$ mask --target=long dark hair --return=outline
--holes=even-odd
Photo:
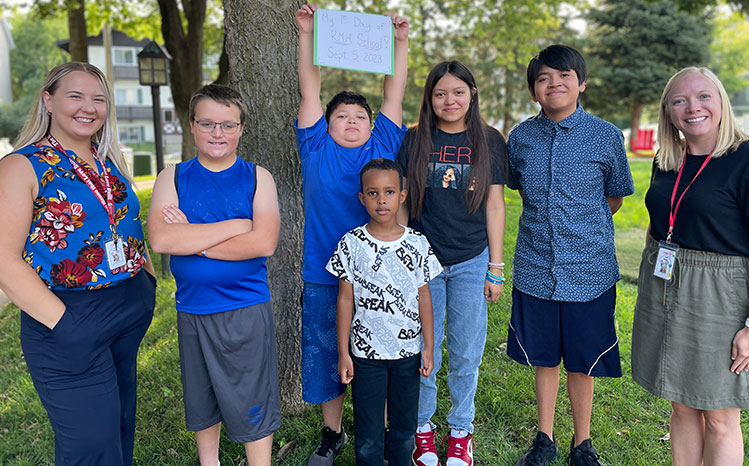
[[[407,181],[408,197],[406,201],[411,219],[420,219],[426,187],[429,156],[433,149],[433,137],[438,127],[438,120],[432,105],[432,94],[437,83],[444,75],[449,74],[466,83],[472,96],[470,104],[465,116],[466,132],[467,138],[473,149],[471,156],[472,169],[471,173],[475,180],[475,190],[466,189],[466,206],[469,213],[473,214],[484,204],[488,196],[492,177],[492,162],[488,147],[487,125],[480,115],[479,106],[479,95],[473,74],[465,65],[457,61],[445,61],[435,66],[426,78],[418,123],[408,147],[410,155],[408,166]]]

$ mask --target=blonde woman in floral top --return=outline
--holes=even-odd
[[[0,212],[4,220],[0,224],[0,286],[21,309],[21,346],[33,381],[55,432],[55,463],[85,465],[132,465],[136,396],[136,358],[138,347],[152,319],[155,296],[155,279],[147,255],[139,213],[139,206],[115,135],[113,98],[102,71],[91,65],[72,61],[51,70],[36,98],[26,124],[14,146],[14,152],[0,161]]]

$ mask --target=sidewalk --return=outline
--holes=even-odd
[[[153,186],[155,182],[155,178],[151,179],[139,181],[135,182],[135,186],[138,191],[142,191],[146,189],[151,189]]]
[[[155,182],[155,178],[150,180],[145,180],[136,182],[136,188],[140,191],[147,189],[151,189]],[[10,301],[6,294],[0,289],[0,311]]]

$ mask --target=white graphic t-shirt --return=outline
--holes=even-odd
[[[344,234],[326,268],[332,274],[353,285],[354,306],[350,340],[352,353],[355,357],[373,359],[401,359],[418,354],[422,348],[421,327],[418,308],[418,289],[442,272],[442,267],[433,252],[426,237],[407,227],[400,239],[389,242],[377,240],[367,232],[365,225]]]

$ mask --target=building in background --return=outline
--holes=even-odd
[[[734,93],[731,97],[731,104],[739,126],[740,128],[749,133],[749,87],[746,87],[740,91]]]
[[[12,102],[11,72],[10,62],[10,51],[15,48],[14,42],[12,37],[10,25],[4,15],[0,20],[0,103],[8,103]]]
[[[112,30],[112,52],[113,76],[109,77],[113,87],[119,139],[124,144],[141,151],[144,143],[154,144],[154,130],[150,87],[139,85],[137,55],[149,41],[149,39],[137,40],[120,31]],[[162,87],[160,98],[163,141],[165,154],[179,154],[181,147],[182,129],[175,112],[170,87]],[[106,73],[106,51],[104,45],[103,33],[87,37],[89,62]],[[57,43],[58,47],[69,52],[69,39]]]

